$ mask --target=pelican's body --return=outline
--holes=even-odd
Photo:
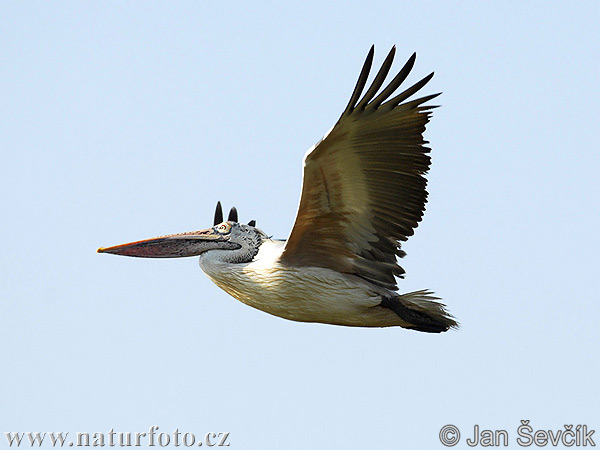
[[[200,266],[214,283],[241,302],[273,315],[296,321],[307,322],[318,322],[351,326],[383,327],[404,324],[398,316],[387,308],[373,308],[381,302],[381,296],[387,294],[385,290],[354,276],[340,273],[330,269],[313,267],[300,269],[280,264],[279,259],[285,247],[285,241],[266,240],[253,261],[245,263],[231,263],[224,261],[215,252],[207,252],[200,256]]]
[[[336,124],[305,156],[302,193],[294,226],[287,240],[273,240],[252,222],[239,224],[236,211],[233,207],[226,222],[218,202],[213,228],[167,236],[102,249],[98,252],[141,257],[167,257],[200,256],[200,267],[218,286],[243,303],[273,315],[300,322],[315,322],[347,326],[380,327],[399,326],[420,331],[440,333],[458,324],[427,290],[397,294],[396,277],[402,277],[404,272],[396,258],[405,256],[399,245],[412,234],[422,218],[427,197],[425,176],[430,164],[429,151],[422,136],[433,106],[423,105],[439,94],[406,101],[432,78],[431,74],[399,94],[391,97],[408,75],[415,61],[414,54],[389,84],[379,92],[391,67],[395,50],[391,51],[365,94],[361,98],[372,64],[373,52],[371,48],[349,103]]]

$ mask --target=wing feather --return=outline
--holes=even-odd
[[[378,108],[384,100],[385,101],[395,91],[407,77],[412,69],[414,65],[416,58],[416,53],[413,53],[407,62],[404,66],[389,84],[370,104],[368,109],[371,110]]]
[[[370,87],[358,104],[357,103],[356,108],[360,109],[364,109],[368,103],[372,100],[375,95],[379,90],[383,84],[390,70],[392,65],[395,52],[395,45],[390,51],[388,55],[384,61],[382,65]]]
[[[391,68],[395,52],[393,47],[364,96],[360,98],[366,84],[372,64],[374,51],[373,46],[369,52],[350,100],[340,119],[332,129],[305,157],[302,192],[296,220],[281,257],[282,262],[294,266],[323,267],[350,274],[354,274],[386,288],[397,289],[395,277],[401,277],[405,271],[398,265],[397,258],[406,255],[399,244],[413,234],[423,216],[427,196],[425,175],[430,165],[429,149],[422,136],[434,106],[423,105],[440,94],[429,95],[410,101],[406,101],[423,87],[434,74],[429,75],[391,99],[392,95],[407,77],[414,65],[416,54],[412,55],[402,69],[377,96]]]
[[[368,54],[360,74],[356,85],[350,100],[345,110],[344,111],[343,115],[347,115],[351,113],[363,90],[368,78],[369,73],[371,68],[374,55],[374,46],[372,46]]]

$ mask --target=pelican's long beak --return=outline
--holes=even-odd
[[[176,234],[138,241],[106,248],[98,248],[97,253],[109,253],[119,255],[135,257],[162,258],[188,257],[199,255],[206,251],[215,249],[234,250],[242,247],[239,244],[229,241],[229,236],[220,234],[213,229],[210,228],[205,230]]]

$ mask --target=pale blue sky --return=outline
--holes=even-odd
[[[2,162],[1,332],[0,431],[145,431],[154,424],[162,431],[230,431],[231,449],[439,448],[438,431],[449,422],[468,433],[475,425],[509,431],[513,448],[520,419],[530,419],[533,428],[558,429],[571,422],[600,429],[599,345],[600,112],[599,7],[597,2],[362,2],[303,2],[300,6],[284,2],[9,2],[0,4],[0,127]],[[285,321],[242,305],[212,284],[201,272],[196,259],[144,260],[95,254],[96,247],[211,226],[215,202],[237,206],[242,220],[255,219],[265,232],[284,239],[292,226],[300,191],[302,155],[333,125],[346,104],[370,45],[376,44],[376,65],[397,44],[397,70],[415,50],[418,60],[410,81],[437,72],[424,93],[444,91],[426,135],[433,147],[428,206],[424,221],[405,246],[403,291],[430,288],[440,295],[463,325],[459,331],[434,336],[400,329],[356,329]]]

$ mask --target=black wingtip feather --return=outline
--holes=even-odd
[[[355,109],[364,109],[380,88],[383,84],[391,68],[395,54],[395,46],[393,46],[383,63],[370,87],[364,96],[356,106]]]
[[[353,111],[354,107],[360,96],[364,88],[372,65],[374,54],[374,45],[372,45],[365,61],[362,68],[356,85],[352,95],[348,104],[342,115],[343,116],[349,114]]]
[[[417,108],[424,103],[437,97],[442,93],[435,93],[437,94],[428,95],[402,104],[397,107],[398,110],[409,110]],[[424,110],[435,108],[440,106],[438,105],[427,105],[420,109],[426,109]]]
[[[408,76],[413,68],[416,61],[416,53],[413,53],[398,73],[387,86],[367,107],[367,112],[378,108],[383,102],[389,98],[404,81]]]
[[[381,107],[389,111],[397,106],[403,101],[409,98],[417,92],[427,84],[431,80],[434,75],[434,71],[404,91],[388,101],[383,104]]]

